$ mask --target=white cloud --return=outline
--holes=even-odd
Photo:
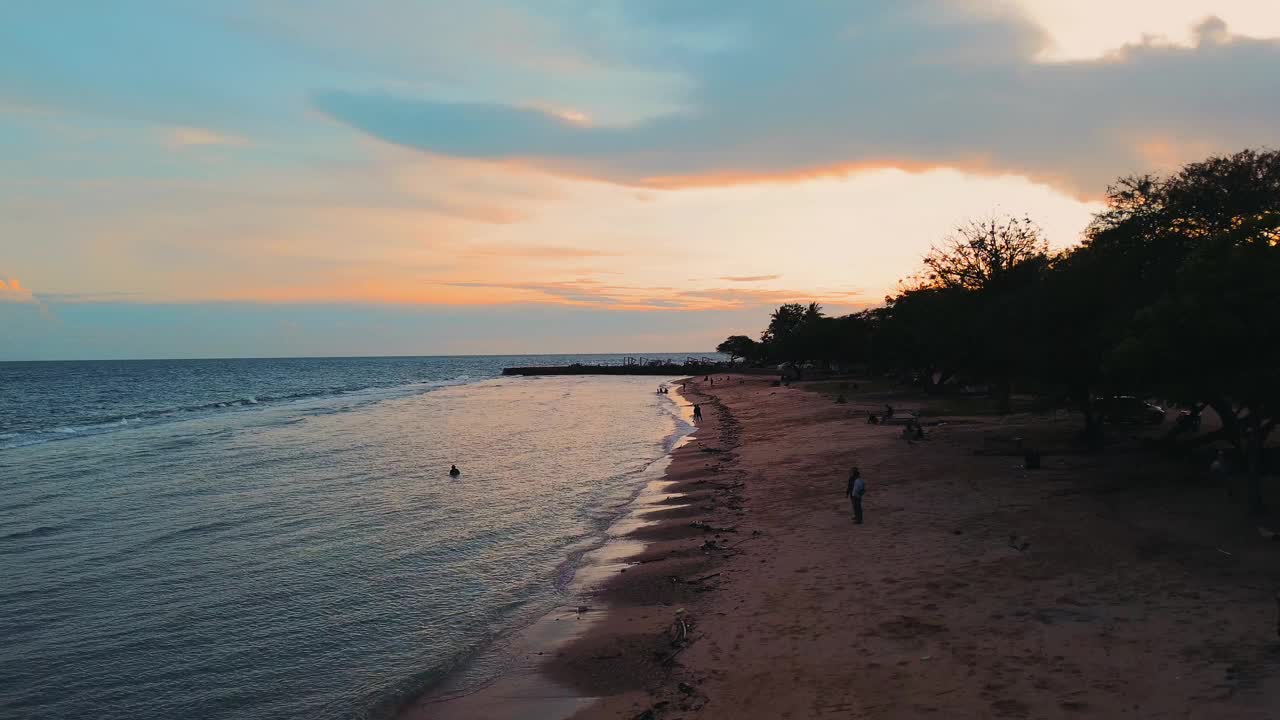
[[[1021,175],[1086,198],[1095,198],[1119,175],[1172,169],[1152,162],[1184,162],[1211,153],[1273,143],[1280,110],[1274,79],[1280,75],[1280,41],[1252,39],[1235,33],[1218,18],[1196,25],[1194,48],[1134,44],[1107,58],[1065,63],[1037,61],[1048,42],[1044,31],[1025,16],[1011,12],[964,15],[959,5],[946,6],[952,14],[932,17],[881,6],[823,5],[808,13],[793,13],[779,5],[720,8],[757,31],[749,40],[721,54],[684,61],[699,90],[689,99],[696,111],[628,127],[572,125],[520,104],[458,104],[425,97],[343,90],[319,91],[313,99],[316,108],[343,123],[388,142],[438,155],[527,162],[554,172],[650,187],[729,184],[886,168],[956,168],[972,173]],[[701,6],[681,4],[635,22],[680,27],[701,21]]]
[[[1208,18],[1217,18],[1243,36],[1255,38],[1280,38],[1280,2],[1265,0],[1017,0],[1017,4],[1033,22],[1042,27],[1052,41],[1038,56],[1041,61],[1064,61],[1102,58],[1126,45],[1147,44],[1194,47],[1199,44],[1200,36],[1194,29]]]

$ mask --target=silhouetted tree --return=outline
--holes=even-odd
[[[759,343],[746,335],[732,335],[717,346],[716,351],[730,356],[731,363],[740,357],[749,360],[759,356]]]
[[[915,287],[886,300],[886,306],[877,314],[878,324],[874,340],[873,361],[880,370],[896,370],[916,381],[927,391],[934,392],[958,374],[969,369],[975,350],[975,338],[970,330],[974,303],[971,294],[959,287]]]
[[[1000,217],[995,216],[960,226],[939,245],[934,246],[924,259],[925,271],[924,282],[927,286],[953,288],[977,292],[988,291],[1002,283],[1010,274],[1027,263],[1044,259],[1048,253],[1048,246],[1039,227],[1028,218]]]
[[[1133,376],[1142,375],[1165,394],[1188,403],[1208,404],[1222,418],[1226,434],[1248,458],[1250,503],[1255,511],[1263,510],[1261,480],[1264,445],[1280,416],[1280,227],[1280,152],[1249,151],[1193,163],[1167,179],[1146,179],[1130,205],[1101,217],[1099,224],[1106,239],[1124,238],[1142,261],[1144,291],[1150,296],[1136,315],[1132,332],[1117,346],[1117,362]]]
[[[800,364],[814,359],[815,340],[818,336],[815,328],[825,319],[820,305],[816,303],[805,304],[791,303],[780,306],[772,313],[769,325],[762,335],[761,341],[765,353],[771,360]]]
[[[1095,401],[1116,394],[1157,395],[1199,408],[1210,405],[1224,421],[1221,433],[1248,458],[1250,506],[1262,509],[1262,469],[1266,442],[1280,421],[1280,151],[1246,151],[1190,164],[1171,176],[1141,175],[1121,179],[1108,188],[1105,207],[1094,217],[1080,246],[1052,255],[1037,226],[1026,218],[990,218],[960,227],[924,258],[922,275],[879,307],[840,318],[825,318],[818,305],[787,304],[774,311],[758,346],[773,361],[861,362],[873,370],[909,377],[931,392],[958,375],[994,383],[1006,405],[1012,380],[1027,380],[1080,408],[1085,418],[1085,438],[1093,448],[1103,445],[1103,416]]]
[[[968,341],[962,343],[966,356],[960,364],[973,374],[994,381],[1003,411],[1009,409],[1013,378],[1023,372],[1031,354],[1027,336],[1037,331],[1034,325],[1034,306],[1038,299],[1035,288],[1048,264],[1048,246],[1039,227],[1029,218],[989,217],[963,225],[924,257],[925,274],[921,281],[924,288],[950,292],[951,303],[963,305],[964,315],[950,320],[958,323]]]

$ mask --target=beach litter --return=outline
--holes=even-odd
[[[736,533],[737,529],[734,527],[719,527],[713,526],[706,522],[702,521],[695,521],[690,523],[690,527],[703,530],[704,532],[721,533]]]

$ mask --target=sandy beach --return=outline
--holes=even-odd
[[[666,478],[685,496],[645,516],[654,522],[631,534],[647,547],[589,595],[591,606],[609,608],[586,631],[548,655],[540,667],[548,680],[594,702],[580,704],[574,720],[598,718],[1016,717],[1265,718],[1280,716],[1280,649],[1276,628],[1280,545],[1262,541],[1227,488],[1214,486],[1190,467],[1123,443],[1098,456],[1069,450],[1075,420],[1016,416],[938,417],[925,442],[907,444],[896,427],[865,424],[866,413],[892,401],[901,411],[919,408],[924,398],[862,394],[843,404],[798,385],[774,388],[766,377],[719,377],[714,385],[696,378],[683,391],[706,416],[692,442],[677,451]],[[867,480],[866,525],[854,526],[844,489],[848,468],[857,464]],[[1046,453],[1042,470],[1024,471],[1020,456],[999,451],[1013,437],[1029,438]]]

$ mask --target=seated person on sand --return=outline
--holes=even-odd
[[[910,445],[917,441],[921,441],[925,439],[925,434],[922,426],[917,419],[911,418],[904,426],[901,435]]]
[[[873,413],[868,413],[867,420],[867,424],[872,425],[876,425],[880,424],[880,418]]]
[[[455,465],[451,465],[451,468],[448,474],[452,477],[457,477],[461,474],[459,469]]]

